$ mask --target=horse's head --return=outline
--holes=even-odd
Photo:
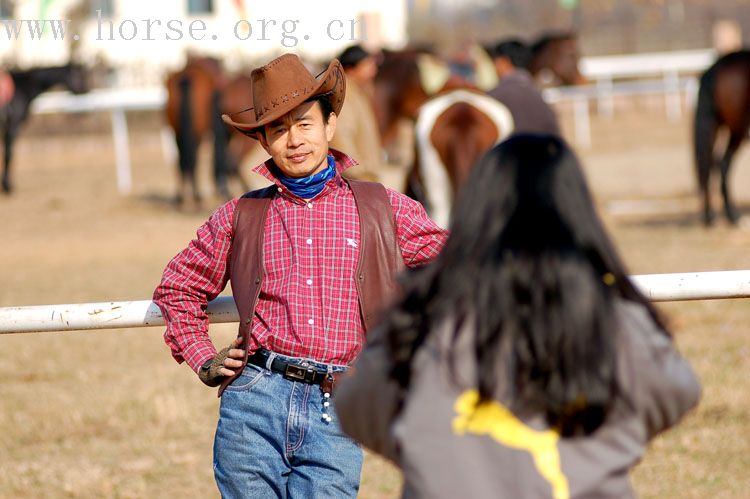
[[[80,94],[88,92],[89,88],[88,77],[88,70],[82,65],[75,62],[65,66],[65,77],[62,83],[69,91],[75,94]]]
[[[563,85],[574,85],[586,83],[586,79],[579,71],[578,64],[580,53],[576,35],[572,33],[548,33],[543,35],[531,45],[532,57],[528,68],[530,73],[540,80],[544,86]]]
[[[373,101],[375,113],[382,139],[386,144],[396,123],[402,118],[413,119],[419,106],[429,97],[422,87],[417,59],[421,52],[416,50],[404,50],[402,51],[383,51],[383,55],[373,82]]]
[[[374,102],[375,112],[383,142],[388,143],[397,122],[402,119],[415,120],[421,106],[431,97],[445,90],[470,86],[466,80],[453,73],[447,63],[425,48],[414,48],[398,51],[384,51],[374,82]]]

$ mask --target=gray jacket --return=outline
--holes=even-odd
[[[555,111],[544,100],[531,75],[525,70],[519,68],[501,80],[497,87],[489,91],[488,94],[503,103],[510,111],[514,121],[514,133],[545,133],[560,136],[560,129]]]
[[[411,386],[403,409],[393,422],[399,392],[394,382],[388,378],[388,349],[382,329],[374,330],[352,376],[341,382],[335,397],[335,405],[343,430],[369,448],[395,462],[404,473],[403,497],[418,498],[493,497],[497,498],[592,497],[633,497],[627,472],[642,458],[649,440],[675,423],[699,401],[700,386],[688,363],[677,353],[668,337],[661,334],[643,306],[623,301],[616,304],[622,329],[618,337],[618,381],[623,393],[602,426],[588,437],[560,438],[547,428],[543,416],[531,415],[520,420],[497,402],[488,413],[469,421],[462,417],[462,397],[471,396],[454,383],[447,360],[449,351],[449,328],[445,327],[433,334],[415,355]],[[470,386],[475,372],[470,334],[461,333],[457,351],[456,372],[460,386]]]

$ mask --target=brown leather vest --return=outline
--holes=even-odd
[[[376,322],[378,313],[397,292],[398,286],[394,276],[404,268],[403,258],[398,244],[393,210],[385,189],[382,184],[346,179],[353,193],[359,215],[360,231],[359,260],[355,275],[359,304],[365,331],[369,330]],[[240,320],[238,335],[243,338],[243,349],[246,349],[253,318],[264,277],[263,254],[265,221],[270,203],[277,191],[276,185],[251,192],[240,198],[235,209],[229,271],[233,294]],[[232,377],[225,379],[219,390],[220,397],[224,390],[244,369],[245,360],[242,367]]]

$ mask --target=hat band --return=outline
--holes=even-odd
[[[315,90],[316,86],[310,86],[288,92],[280,96],[269,99],[267,106],[265,103],[260,105],[258,109],[256,109],[256,120],[260,121],[266,113],[281,105],[287,104],[294,99],[310,94]]]

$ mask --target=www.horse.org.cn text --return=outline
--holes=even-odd
[[[116,41],[213,41],[231,39],[239,41],[248,41],[277,43],[286,48],[292,48],[303,42],[313,40],[328,40],[345,42],[362,41],[367,40],[364,25],[360,20],[348,19],[344,20],[332,19],[324,22],[306,23],[299,19],[258,19],[254,20],[242,19],[233,22],[210,25],[202,19],[185,20],[179,19],[106,19],[101,17],[101,10],[98,14],[95,33],[89,33],[97,42]],[[83,37],[77,33],[69,33],[70,19],[7,19],[0,21],[0,40],[6,36],[9,41],[27,38],[33,40],[51,39],[63,41],[68,38],[78,40]]]

